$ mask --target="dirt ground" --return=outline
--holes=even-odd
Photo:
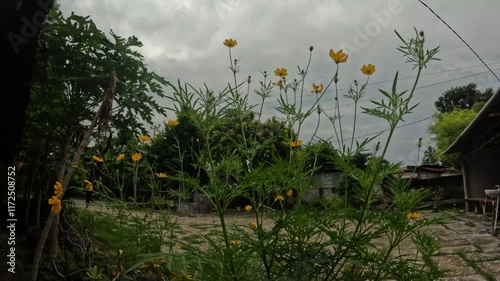
[[[441,244],[440,254],[433,258],[438,267],[447,271],[447,277],[442,281],[472,281],[495,280],[500,281],[500,239],[490,234],[492,223],[488,220],[483,218],[481,214],[471,213],[462,213],[444,226],[438,225],[432,226],[429,230],[439,237]],[[186,215],[173,215],[180,227],[177,232],[178,238],[202,245],[204,239],[201,235],[220,230],[219,218],[213,213],[206,214]],[[248,225],[254,221],[253,214],[243,211],[233,211],[226,214],[226,219],[229,224]],[[88,208],[92,211],[109,212],[101,202],[93,202]],[[429,218],[437,216],[446,216],[450,214],[446,212],[433,213],[429,211],[422,211],[422,216]],[[85,207],[85,201],[76,199],[74,204],[78,207]],[[416,252],[413,247],[403,247],[408,254]],[[264,227],[272,225],[272,221],[264,221]],[[139,211],[137,215],[142,215]]]

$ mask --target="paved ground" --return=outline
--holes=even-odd
[[[453,214],[455,217],[448,222],[445,226],[437,225],[433,226],[429,229],[439,237],[442,247],[438,256],[433,258],[438,267],[447,271],[447,277],[442,281],[484,281],[495,280],[500,281],[500,239],[490,234],[492,223],[487,220],[483,220],[482,215],[473,213],[463,213],[445,212],[435,213],[423,211],[422,215],[428,218]],[[198,233],[205,232],[211,229],[217,229],[218,220],[214,214],[202,214],[190,216],[179,216],[177,220],[181,227],[178,233],[182,233],[185,236],[199,237]],[[253,220],[253,215],[242,212],[236,212],[233,214],[229,214],[226,219],[237,224],[250,224]],[[98,203],[93,203],[89,209],[104,211],[103,207]],[[76,205],[81,207],[86,205],[83,200],[75,200]],[[410,247],[402,247],[409,253],[416,252]]]
[[[434,258],[434,260],[439,267],[448,271],[446,281],[471,281],[488,280],[485,276],[490,276],[496,280],[500,280],[500,239],[490,234],[492,223],[486,219],[484,222],[481,214],[469,213],[460,214],[453,220],[445,226],[435,226],[432,230],[440,239],[442,247],[440,251],[441,255]],[[432,216],[436,214],[428,213],[423,215]]]

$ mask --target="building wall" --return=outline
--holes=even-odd
[[[467,180],[468,198],[480,198],[485,197],[484,190],[494,188],[495,184],[500,184],[500,146],[487,149],[474,153],[464,160],[465,164],[465,171]]]

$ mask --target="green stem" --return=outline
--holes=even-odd
[[[335,76],[337,77],[336,81],[335,82],[335,92],[336,98],[337,112],[336,113],[338,114],[339,126],[340,136],[341,144],[339,144],[343,149],[344,145],[343,140],[343,135],[341,117],[340,106],[339,102],[338,91],[338,74],[339,64],[337,64],[337,68]]]
[[[301,88],[300,103],[299,111],[301,111],[302,107],[302,103],[304,88],[305,78],[307,75],[310,64],[312,57],[312,51],[310,51],[310,53],[307,65],[305,71],[302,76],[302,84]]]
[[[356,101],[355,100],[354,107],[355,105],[354,112],[353,125],[353,129],[351,139],[350,149],[352,152],[352,148],[354,140],[356,127],[357,115],[357,106],[358,102]]]
[[[232,57],[231,48],[227,48],[229,49],[229,56],[230,60],[231,70],[233,73],[234,82],[235,86],[235,90],[237,91],[237,87],[239,86],[237,86],[236,73],[236,62],[233,67],[233,62]]]
[[[314,132],[311,138],[311,142],[312,142],[317,133],[318,130],[320,125],[321,113],[318,114],[318,119],[316,127]],[[321,110],[320,106],[318,105],[319,110]]]
[[[258,119],[260,122],[261,118],[262,112],[265,99],[264,95],[263,97],[262,95],[262,100],[259,113],[259,117]]]
[[[224,212],[225,208],[222,206],[220,206],[220,202],[216,202],[217,211],[219,216],[223,233],[226,249],[224,256],[224,260],[229,260],[230,269],[231,271],[231,278],[235,281],[239,280],[237,278],[234,262],[232,256],[228,256],[231,252],[231,246],[228,235],[227,227],[225,223]]]

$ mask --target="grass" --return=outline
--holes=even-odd
[[[465,253],[463,252],[458,252],[457,255],[463,259],[466,263],[478,273],[482,276],[488,281],[496,281],[496,280],[495,276],[491,273],[484,270],[481,267],[476,261],[469,259]]]

